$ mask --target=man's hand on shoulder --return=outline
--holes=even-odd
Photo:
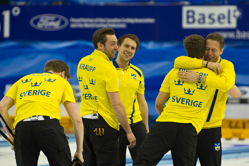
[[[220,63],[212,62],[206,62],[209,63],[205,66],[208,68],[212,70],[217,74],[215,75],[219,75],[221,73],[222,69],[220,65]]]
[[[177,74],[181,81],[196,82],[197,82],[197,79],[198,75],[195,71],[189,70],[185,71],[179,71]]]

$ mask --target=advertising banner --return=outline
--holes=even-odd
[[[240,99],[228,98],[228,105],[241,104],[245,104],[247,109],[249,89],[249,75],[248,70],[249,62],[248,58],[249,46],[249,5],[237,6],[85,6],[17,6],[1,5],[0,10],[0,97],[1,99],[12,84],[25,75],[37,72],[42,72],[46,62],[51,59],[59,59],[64,61],[70,66],[71,80],[68,81],[73,87],[76,99],[79,103],[81,96],[76,72],[77,70],[77,65],[81,58],[92,53],[94,49],[93,45],[91,41],[94,31],[99,28],[110,27],[114,29],[117,37],[129,33],[136,34],[141,41],[139,49],[131,61],[131,63],[140,68],[143,72],[145,80],[145,96],[149,106],[149,113],[152,117],[158,115],[155,109],[155,100],[162,82],[165,76],[174,66],[174,61],[177,56],[187,55],[182,42],[184,37],[193,34],[198,34],[204,37],[209,33],[214,32],[220,33],[224,38],[226,42],[224,51],[221,57],[233,62],[236,73],[236,84],[240,89],[242,94]],[[237,107],[228,107],[226,109],[237,110]]]
[[[218,32],[227,40],[249,40],[249,11],[249,5],[236,6],[234,5],[200,6],[161,6],[157,5],[149,6],[89,6],[85,5],[81,6],[14,6],[2,5],[0,8],[0,41],[5,40],[91,40],[93,32],[97,29],[107,27],[115,29],[117,36],[127,33],[137,34],[141,41],[168,41],[183,40],[185,36],[192,34],[198,34],[206,37],[207,33]]]

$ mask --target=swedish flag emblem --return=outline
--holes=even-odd
[[[215,150],[218,151],[220,150],[220,143],[215,143],[214,146]]]
[[[136,75],[131,73],[131,77],[135,80],[136,80]]]

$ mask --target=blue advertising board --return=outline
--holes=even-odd
[[[0,8],[0,22],[1,26],[0,31],[0,41],[9,40],[91,40],[93,32],[97,29],[105,27],[111,27],[116,31],[117,37],[127,33],[137,34],[141,41],[168,41],[183,40],[184,37],[193,34],[198,34],[205,37],[208,33],[214,32],[218,32],[227,40],[249,40],[249,11],[249,5],[243,5],[239,6],[233,5],[199,6],[190,5],[188,6],[161,6],[155,5],[149,6],[89,6],[85,5],[81,6],[18,6],[2,5]]]
[[[80,101],[81,95],[77,77],[77,66],[81,58],[92,53],[94,49],[92,42],[88,41],[79,40],[77,41],[47,41],[43,42],[39,41],[12,41],[0,42],[0,100],[8,90],[17,80],[26,75],[33,73],[39,73],[43,72],[44,67],[47,61],[53,59],[60,59],[67,63],[70,68],[71,79],[69,81],[73,88],[75,96],[77,101]],[[167,74],[174,66],[174,62],[175,58],[182,55],[186,56],[187,55],[182,42],[157,42],[152,41],[148,42],[141,42],[138,50],[133,58],[132,57],[131,63],[141,69],[144,75],[145,83],[145,97],[149,107],[149,115],[158,115],[155,109],[155,100],[160,88],[162,81]],[[240,87],[249,87],[249,59],[248,55],[249,51],[249,44],[244,43],[243,45],[234,43],[227,43],[221,57],[230,61],[233,62],[236,73],[236,85]],[[244,89],[241,96],[247,100],[249,97],[249,88]],[[240,47],[236,47],[237,44]],[[245,48],[241,48],[242,45]]]
[[[115,30],[117,37],[129,33],[136,34],[139,38],[141,42],[140,47],[131,62],[142,70],[145,78],[145,96],[149,106],[150,115],[157,115],[154,105],[155,100],[162,82],[165,76],[173,67],[175,58],[181,55],[186,55],[182,42],[185,36],[192,34],[198,34],[206,37],[207,33],[218,32],[225,38],[225,49],[221,57],[234,63],[236,74],[236,85],[242,87],[249,87],[249,60],[248,56],[249,50],[249,5],[239,6],[16,6],[2,5],[0,8],[0,77],[0,100],[13,83],[25,75],[37,72],[42,72],[46,62],[51,59],[60,59],[64,61],[69,65],[72,78],[68,81],[74,87],[74,92],[80,96],[76,71],[77,65],[81,58],[93,52],[94,48],[91,42],[92,36],[95,30],[104,27],[110,27]],[[249,91],[243,91],[243,97],[248,98]]]

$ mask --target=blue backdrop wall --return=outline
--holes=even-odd
[[[78,63],[82,57],[83,57],[92,53],[94,49],[93,44],[89,41],[77,40],[79,41],[57,41],[35,42],[26,42],[8,41],[0,43],[0,66],[1,70],[0,75],[0,97],[2,98],[7,84],[12,84],[24,75],[37,72],[42,72],[46,62],[51,59],[60,59],[66,62],[70,68],[70,73],[72,77],[69,81],[71,85],[79,85],[78,84],[76,72]],[[149,42],[141,42],[141,45],[131,62],[132,63],[137,66],[143,71],[145,79],[145,96],[148,102],[150,111],[150,115],[157,115],[154,106],[154,102],[161,84],[165,76],[174,65],[174,59],[181,55],[186,55],[182,42],[183,41],[173,42],[157,42],[151,41]],[[221,57],[228,60],[232,61],[235,67],[236,75],[236,85],[241,86],[249,86],[249,60],[248,56],[249,52],[249,43],[245,42],[241,43],[235,42],[229,42],[225,45],[225,49]],[[74,90],[76,94],[80,89],[74,86]]]
[[[1,99],[8,87],[20,78],[25,75],[36,72],[42,72],[46,62],[51,59],[60,59],[64,61],[69,65],[72,78],[69,82],[73,85],[76,95],[79,91],[76,73],[77,65],[80,59],[89,54],[94,50],[91,40],[93,32],[99,28],[110,27],[115,30],[117,37],[127,33],[136,34],[141,41],[141,46],[134,57],[131,62],[143,71],[145,78],[145,96],[149,105],[149,114],[152,116],[157,114],[154,107],[154,102],[161,84],[165,76],[174,65],[174,59],[181,55],[186,55],[182,42],[185,36],[192,34],[198,34],[206,37],[208,33],[215,32],[220,33],[224,38],[226,42],[225,49],[222,58],[232,61],[234,63],[236,74],[236,85],[241,86],[249,86],[249,60],[248,56],[249,52],[249,5],[205,5],[201,6],[189,5],[179,5],[175,6],[154,4],[156,5],[132,6],[127,6],[123,5],[117,6],[112,5],[102,6],[87,5],[79,6],[30,6],[0,5],[0,12],[0,97]]]

